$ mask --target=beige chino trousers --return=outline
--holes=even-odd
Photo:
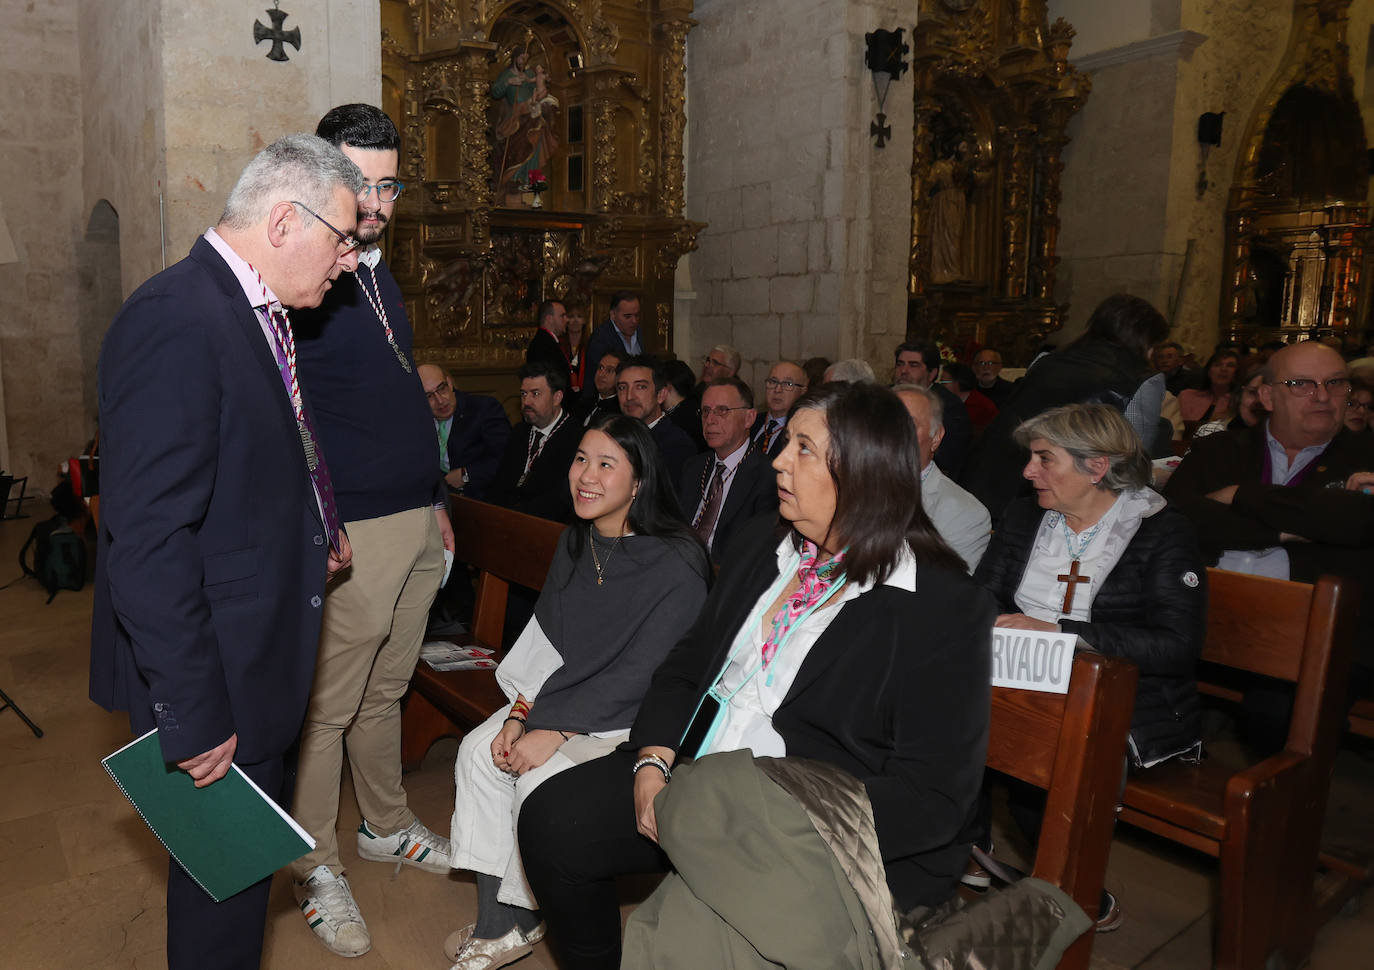
[[[362,816],[377,835],[389,835],[410,825],[413,819],[401,781],[401,726],[400,703],[416,665],[430,608],[443,575],[443,545],[433,509],[427,507],[345,524],[353,552],[352,567],[331,583],[325,601],[314,682],[302,734],[292,815],[317,841],[316,849],[291,865],[298,882],[320,865],[328,865],[336,875],[341,871],[337,830],[343,753],[347,751],[358,805]]]

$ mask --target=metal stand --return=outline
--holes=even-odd
[[[0,475],[0,509],[0,520],[6,520],[24,518],[28,517],[22,510],[22,505],[26,498],[27,476],[16,478],[6,475]],[[10,502],[14,502],[14,512],[10,515],[9,508]],[[11,494],[17,484],[18,492],[17,497]]]
[[[7,709],[12,709],[32,731],[37,738],[43,738],[43,732],[15,703],[3,690],[0,690],[0,700],[4,701],[3,705],[0,705],[0,713]]]

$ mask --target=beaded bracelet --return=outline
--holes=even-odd
[[[641,758],[635,762],[632,768],[632,774],[637,774],[640,769],[650,765],[662,772],[665,782],[671,780],[671,769],[664,759],[656,755],[648,755]]]

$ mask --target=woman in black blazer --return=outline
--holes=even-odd
[[[653,797],[666,786],[677,758],[748,748],[757,756],[799,756],[835,764],[862,781],[871,803],[889,885],[899,907],[940,903],[952,893],[969,852],[958,836],[975,808],[987,743],[992,599],[973,584],[920,508],[916,431],[893,392],[872,384],[828,384],[799,401],[788,423],[789,442],[776,460],[781,519],[756,520],[737,536],[735,550],[694,624],[657,671],[624,750],[551,779],[525,803],[518,826],[525,867],[566,970],[619,967],[620,922],[613,877],[624,873],[665,871],[672,863],[658,846]],[[727,700],[718,706],[705,698],[709,688]]]

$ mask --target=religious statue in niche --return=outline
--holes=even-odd
[[[963,243],[966,213],[973,180],[969,144],[961,141],[936,159],[930,169],[931,186],[930,223],[931,280],[933,284],[952,283],[966,278],[963,268]]]
[[[544,174],[559,144],[555,132],[559,101],[548,89],[549,73],[543,58],[536,60],[531,53],[533,37],[511,48],[504,68],[490,87],[491,98],[497,103],[497,116],[494,122],[493,175],[495,182],[493,188],[498,198],[505,196],[509,202],[520,193],[531,191],[531,173]]]

